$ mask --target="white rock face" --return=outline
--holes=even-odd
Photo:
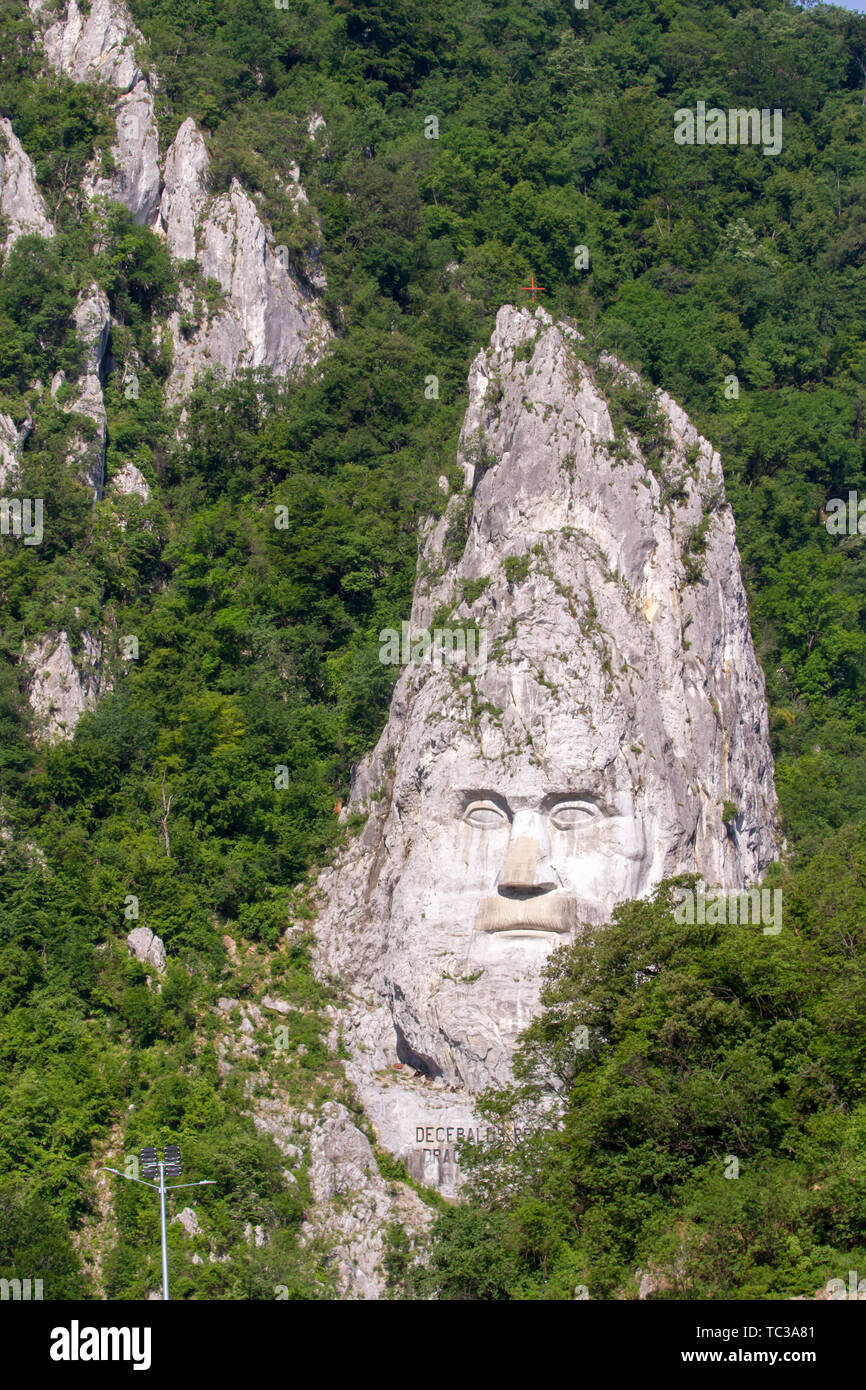
[[[142,472],[131,461],[126,461],[111,480],[111,491],[121,496],[136,496],[145,502],[149,500],[150,490]]]
[[[332,333],[310,292],[302,287],[279,258],[271,236],[239,182],[234,180],[228,193],[209,199],[207,195],[208,158],[202,138],[191,120],[185,121],[166,158],[166,183],[160,210],[160,223],[173,254],[186,259],[196,258],[203,276],[217,281],[225,297],[224,305],[206,318],[190,336],[183,334],[179,312],[169,318],[174,350],[174,364],[167,388],[168,400],[176,400],[190,390],[197,374],[212,366],[231,378],[238,369],[264,367],[279,376],[320,357]],[[194,305],[191,292],[182,291],[182,306],[188,314]]]
[[[28,418],[20,428],[16,426],[11,416],[0,412],[0,492],[14,491],[18,487],[20,472],[20,454],[21,448],[32,429],[32,421]]]
[[[320,358],[332,334],[311,290],[299,284],[281,258],[252,201],[237,182],[221,198],[208,197],[208,158],[203,139],[191,119],[184,122],[166,157],[163,197],[152,87],[136,58],[135,46],[144,41],[121,0],[91,0],[85,11],[73,0],[55,7],[42,0],[28,0],[49,65],[80,83],[106,83],[114,92],[117,138],[113,151],[117,171],[107,179],[94,172],[85,183],[88,197],[104,196],[123,203],[138,221],[163,231],[174,257],[197,260],[204,276],[217,280],[225,301],[186,337],[177,312],[169,320],[175,360],[165,395],[173,403],[189,391],[199,370],[216,367],[229,378],[242,368],[263,367],[280,376]],[[91,420],[94,429],[80,432],[71,444],[69,459],[99,501],[105,484],[106,418],[102,387],[111,320],[106,296],[94,285],[80,298],[73,316],[87,356],[77,395],[63,406]],[[22,654],[38,670],[31,684],[31,703],[50,738],[70,736],[81,711],[92,704],[100,685],[87,660],[77,669],[64,634],[34,643]],[[0,213],[9,220],[5,249],[24,232],[55,233],[35,184],[33,167],[6,120],[0,123]],[[31,428],[29,420],[19,431],[6,415],[0,417],[0,490],[17,486],[21,447]],[[127,459],[111,482],[114,494],[149,499],[149,487],[139,469]],[[307,198],[296,179],[286,194],[298,205]],[[313,264],[309,275],[314,289],[325,288],[324,274]],[[194,295],[182,291],[183,315],[194,309]],[[50,386],[53,397],[64,383],[59,372]]]
[[[0,492],[7,490],[12,491],[17,485],[19,473],[18,440],[18,431],[11,417],[6,414],[0,413]]]
[[[282,1174],[290,1184],[297,1181],[293,1172],[308,1154],[311,1201],[301,1234],[303,1242],[323,1247],[335,1272],[338,1297],[350,1299],[379,1299],[385,1294],[385,1277],[382,1265],[388,1226],[396,1221],[414,1236],[421,1235],[432,1219],[432,1212],[407,1185],[381,1177],[372,1147],[342,1103],[326,1102],[318,1113],[294,1108],[284,1094],[272,1097],[257,1094],[251,1114],[256,1128],[272,1139],[288,1163]]]
[[[92,0],[84,15],[75,0],[55,7],[42,4],[34,5],[31,0],[31,13],[43,23],[55,19],[44,32],[43,43],[46,55],[51,65],[77,82],[103,81],[129,91],[141,74],[134,54],[133,43],[141,41],[141,35],[134,27],[125,5],[114,0]]]
[[[121,0],[93,0],[86,15],[70,0],[55,13],[36,0],[30,0],[49,64],[79,82],[105,82],[116,90],[115,106],[117,138],[112,150],[117,169],[109,178],[93,173],[85,185],[89,197],[104,196],[123,203],[138,221],[164,232],[170,252],[179,259],[197,261],[204,276],[218,281],[226,302],[190,331],[186,323],[195,311],[195,296],[187,289],[181,290],[181,310],[168,319],[175,361],[167,386],[167,399],[173,403],[189,391],[198,371],[214,367],[230,378],[239,369],[263,367],[280,376],[320,358],[332,333],[316,302],[316,293],[327,286],[316,256],[311,259],[308,288],[297,281],[276,248],[253,203],[236,180],[227,194],[209,198],[207,184],[209,161],[204,142],[192,119],[185,120],[167,153],[162,186],[151,80],[145,77],[135,56],[135,45],[144,41]],[[298,207],[306,201],[306,194],[296,179],[285,192]]]
[[[24,234],[37,234],[44,237],[54,237],[54,228],[48,216],[44,201],[37,188],[33,164],[21,145],[7,119],[0,117],[0,216],[8,220],[6,237],[2,250],[4,257],[16,240]]]
[[[180,1224],[185,1232],[189,1236],[199,1235],[201,1230],[195,1210],[189,1207],[185,1207],[182,1211],[173,1217],[172,1221]]]
[[[309,1179],[314,1211],[303,1229],[304,1238],[327,1241],[340,1295],[351,1299],[374,1300],[384,1297],[385,1281],[382,1265],[387,1227],[395,1221],[415,1235],[422,1233],[433,1218],[432,1212],[406,1184],[389,1182],[380,1176],[371,1144],[353,1123],[347,1109],[337,1102],[325,1103],[318,1122],[310,1132],[310,1156]]]
[[[145,966],[149,965],[160,973],[164,972],[166,967],[166,953],[162,939],[155,935],[152,930],[143,925],[132,930],[127,937],[127,942],[130,952]]]
[[[134,44],[144,42],[141,33],[135,28],[125,5],[116,0],[93,0],[85,16],[74,0],[60,9],[60,17],[43,32],[43,45],[49,64],[78,82],[104,82],[118,90],[115,110],[117,139],[112,151],[118,169],[110,178],[94,177],[88,190],[94,195],[104,195],[125,205],[138,222],[152,226],[158,212],[160,185],[158,135],[150,86],[135,57]],[[42,6],[31,5],[31,10],[40,17],[45,13]]]
[[[55,635],[50,633],[23,648],[22,659],[34,669],[29,688],[29,701],[42,735],[51,742],[71,737],[82,711],[94,708],[99,696],[111,688],[102,671],[102,638],[85,632],[80,653],[74,659],[66,632]],[[64,405],[65,412],[79,414],[92,423],[92,429],[73,432],[66,462],[77,470],[83,483],[92,490],[95,500],[101,497],[104,483],[107,424],[102,388],[102,370],[111,327],[107,297],[95,284],[81,294],[72,315],[83,351],[83,367],[76,395]],[[9,436],[3,425],[7,417],[0,417],[0,485],[8,472],[10,488],[17,475],[8,465],[17,457],[7,445]],[[51,386],[52,396],[62,383],[62,374],[58,374]],[[50,526],[50,506],[44,523]],[[26,438],[26,431],[21,431],[18,439]]]
[[[94,431],[91,438],[78,437],[73,439],[68,462],[78,466],[83,481],[92,489],[95,499],[101,497],[104,484],[107,431],[107,419],[102,390],[103,364],[110,334],[110,317],[108,301],[104,293],[95,284],[80,296],[73,313],[77,334],[83,348],[83,368],[77,396],[65,405],[65,411],[83,415],[93,423]]]
[[[618,458],[607,401],[580,359],[578,335],[544,313],[502,308],[490,346],[474,361],[459,456],[467,483],[424,537],[411,617],[412,633],[451,621],[484,629],[488,659],[468,675],[458,662],[408,664],[396,684],[386,731],[354,777],[350,809],[370,811],[364,832],[319,882],[326,904],[317,925],[319,967],[347,981],[355,1000],[345,1027],[352,1078],[384,1144],[404,1157],[417,1174],[439,1172],[442,1190],[453,1188],[456,1129],[473,1127],[472,1095],[508,1079],[515,1040],[537,1009],[540,973],[551,948],[608,919],[617,902],[649,894],[665,876],[697,871],[711,884],[734,890],[757,881],[776,854],[775,796],[763,678],[754,655],[731,513],[725,501],[720,459],[668,396],[657,394],[673,443],[653,472],[632,437]],[[702,517],[709,518],[697,582],[687,582],[686,569]],[[724,801],[738,808],[730,832],[723,820]]]
[[[196,256],[196,233],[200,216],[208,197],[207,180],[209,161],[204,141],[192,118],[187,118],[180,127],[166,157],[165,166],[165,180],[160,207],[160,227],[164,232],[170,253],[180,260],[194,260]]]
[[[130,91],[121,95],[117,101],[115,118],[118,143],[111,148],[117,165],[117,172],[108,177],[97,177],[92,185],[94,195],[103,195],[122,203],[139,223],[152,226],[158,212],[160,182],[158,133],[154,115],[153,100],[146,81],[142,78]]]
[[[99,639],[87,633],[83,634],[81,650],[74,659],[66,631],[54,635],[46,635],[24,647],[23,659],[32,669],[29,697],[30,703],[44,736],[51,742],[71,737],[83,710],[93,708],[100,693],[109,688],[102,675],[102,645]]]

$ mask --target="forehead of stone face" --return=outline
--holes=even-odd
[[[436,672],[409,703],[404,738],[397,760],[394,799],[403,814],[412,814],[412,808],[444,818],[460,813],[472,796],[494,795],[504,800],[511,809],[543,809],[558,797],[583,795],[595,801],[609,815],[633,813],[639,780],[634,753],[623,747],[621,732],[628,722],[623,718],[595,719],[589,711],[578,710],[565,699],[554,699],[542,688],[546,701],[530,728],[518,717],[517,729],[506,729],[507,721],[491,717],[472,720],[469,693],[457,696],[446,673]]]

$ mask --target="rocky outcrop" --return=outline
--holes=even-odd
[[[150,488],[140,469],[130,461],[125,461],[111,480],[110,489],[112,493],[122,497],[131,496],[136,496],[143,502],[148,501],[150,496]]]
[[[305,1239],[326,1244],[339,1298],[374,1300],[384,1298],[386,1290],[383,1264],[388,1227],[394,1222],[415,1236],[421,1235],[433,1219],[433,1213],[407,1184],[389,1181],[381,1177],[370,1142],[352,1121],[349,1112],[338,1102],[326,1102],[309,1136],[309,1183],[314,1206],[303,1232]]]
[[[101,496],[104,484],[107,431],[107,418],[103,395],[103,373],[110,332],[110,317],[108,300],[98,286],[93,285],[80,296],[73,312],[77,335],[82,348],[82,369],[75,396],[64,405],[64,410],[85,417],[92,427],[73,436],[68,457],[69,465],[75,466],[85,485],[91,489],[97,501]],[[52,384],[52,395],[56,393],[62,381],[61,373]]]
[[[19,237],[26,234],[37,234],[44,237],[53,237],[54,229],[36,184],[35,171],[32,162],[25,152],[6,118],[0,118],[0,215],[5,221],[5,238],[2,249],[3,257]]]
[[[380,1173],[371,1144],[352,1119],[344,1104],[326,1101],[318,1112],[294,1108],[283,1093],[273,1096],[257,1095],[252,1116],[257,1129],[271,1137],[288,1164],[283,1176],[294,1184],[294,1172],[306,1159],[311,1200],[302,1231],[303,1243],[317,1247],[333,1274],[338,1297],[365,1300],[385,1297],[386,1278],[383,1264],[389,1225],[399,1224],[413,1237],[421,1237],[433,1218],[433,1212],[407,1184],[386,1179]]]
[[[139,926],[131,931],[127,937],[127,943],[131,954],[135,956],[142,965],[149,966],[159,973],[164,972],[166,967],[166,954],[163,941],[150,928]]]
[[[20,427],[16,426],[11,416],[0,412],[0,492],[13,491],[18,487],[20,472],[20,463],[21,449],[32,429],[32,420],[28,417]]]
[[[195,259],[204,278],[216,281],[224,299],[220,307],[197,306],[204,319],[193,330],[186,325],[196,317],[195,295],[189,287],[182,290],[180,310],[169,318],[175,360],[167,389],[169,399],[176,400],[189,391],[197,374],[211,367],[230,377],[239,369],[263,367],[280,376],[321,356],[331,334],[310,290],[303,287],[280,258],[271,235],[238,181],[234,179],[229,192],[209,199],[207,189],[209,161],[203,140],[192,120],[186,120],[180,128],[166,159],[166,179],[160,209],[160,224],[172,253],[182,259]]]
[[[289,169],[290,182],[286,185],[279,181],[287,196],[293,204],[296,212],[306,210],[312,221],[316,234],[316,244],[309,246],[305,254],[304,269],[305,279],[313,289],[319,293],[323,293],[327,287],[327,279],[321,260],[322,229],[318,219],[310,206],[306,192],[300,180],[300,167],[293,162]]]
[[[440,519],[425,528],[408,636],[450,623],[476,642],[475,658],[424,659],[423,640],[396,682],[388,723],[376,750],[355,772],[350,809],[368,813],[366,828],[319,884],[324,904],[317,926],[319,968],[346,981],[355,999],[344,1024],[350,1075],[383,1143],[422,1172],[439,1173],[443,1190],[454,1183],[455,1144],[476,1137],[471,1097],[487,1086],[507,1081],[515,1041],[537,1008],[540,974],[551,948],[608,919],[618,901],[649,895],[663,878],[690,871],[729,891],[757,881],[776,854],[775,797],[763,679],[754,654],[731,512],[726,503],[720,458],[668,396],[654,395],[668,442],[650,428],[645,452],[626,430],[616,436],[602,378],[581,360],[579,334],[544,313],[502,308],[490,345],[474,361],[459,451],[465,482]],[[633,376],[609,362],[610,396],[633,384]],[[404,642],[383,641],[379,659],[409,660]]]
[[[167,399],[174,403],[189,391],[198,373],[212,367],[229,378],[243,368],[263,368],[281,376],[320,358],[332,333],[315,300],[326,284],[317,253],[311,255],[308,275],[303,283],[291,272],[285,248],[276,247],[252,200],[236,180],[224,195],[208,196],[209,161],[204,141],[192,118],[184,121],[167,153],[162,181],[152,90],[156,79],[145,75],[136,56],[136,45],[144,41],[121,0],[94,0],[86,14],[71,0],[56,13],[39,0],[30,0],[49,65],[78,82],[102,82],[114,89],[117,138],[112,152],[117,170],[108,177],[93,171],[85,186],[89,197],[104,196],[123,203],[137,220],[164,233],[171,253],[180,260],[196,260],[203,276],[219,285],[221,303],[205,302],[188,285],[181,289],[179,310],[168,319],[175,363],[167,385]],[[298,209],[308,200],[297,175],[286,189],[286,197]]]
[[[5,414],[0,413],[0,493],[4,492],[7,488],[11,491],[16,487],[19,474],[18,431],[11,417]]]
[[[190,1207],[185,1207],[181,1212],[177,1214],[172,1218],[172,1222],[176,1222],[181,1225],[186,1235],[193,1237],[201,1233],[201,1229],[196,1211]]]
[[[115,89],[116,144],[111,148],[117,171],[107,177],[93,174],[87,190],[93,196],[101,195],[122,203],[139,222],[152,226],[158,212],[160,189],[159,148],[151,86],[136,58],[134,45],[144,42],[125,6],[117,0],[93,0],[85,15],[74,0],[61,7],[57,20],[44,4],[31,2],[31,11],[39,24],[47,24],[41,39],[49,65],[78,82],[104,82]]]
[[[38,25],[43,28],[42,40],[45,53],[51,65],[77,82],[105,81],[123,91],[129,91],[142,76],[135,57],[134,44],[142,41],[142,36],[134,27],[125,5],[117,0],[92,0],[81,10],[75,0],[56,5],[47,0],[28,0],[31,14]]]
[[[62,631],[56,635],[46,635],[24,647],[23,659],[32,671],[29,699],[40,729],[49,742],[71,737],[82,713],[94,706],[99,695],[109,688],[102,674],[102,644],[100,639],[84,632],[79,653],[74,657],[67,633]]]
[[[38,728],[50,742],[72,737],[81,713],[94,707],[100,694],[111,688],[102,671],[102,636],[84,632],[78,656],[74,657],[67,633],[49,634],[25,646],[21,657],[32,669],[28,695]],[[107,428],[102,382],[110,329],[108,298],[95,284],[80,295],[72,314],[82,351],[82,367],[73,397],[64,403],[64,412],[82,417],[86,423],[72,431],[69,441],[67,461],[98,500],[101,496],[104,482]],[[57,373],[51,385],[51,394],[55,396],[64,382],[63,373]],[[15,456],[4,446],[0,473],[7,458]],[[3,417],[0,421],[0,442],[4,438]]]
[[[209,160],[204,140],[192,119],[188,118],[181,125],[166,157],[165,166],[165,178],[160,207],[160,226],[165,235],[169,250],[178,260],[195,260],[197,250],[197,231],[200,217],[208,197],[208,180]]]
[[[115,171],[106,177],[94,166],[84,188],[89,197],[103,196],[123,203],[137,220],[165,234],[170,251],[178,260],[195,260],[204,279],[216,282],[217,296],[184,286],[179,309],[167,324],[175,360],[165,393],[170,403],[180,400],[202,370],[213,368],[228,378],[243,368],[261,368],[282,376],[318,359],[332,334],[316,302],[316,290],[324,288],[324,276],[314,257],[307,280],[296,279],[253,203],[236,180],[227,193],[212,197],[208,189],[209,162],[203,139],[191,119],[184,122],[167,154],[162,188],[153,97],[156,79],[144,72],[135,50],[142,40],[122,0],[94,0],[86,7],[72,0],[54,7],[45,0],[30,0],[30,7],[49,67],[80,83],[103,83],[111,90],[116,119]],[[90,423],[74,433],[68,460],[99,501],[105,485],[106,415],[102,391],[111,325],[106,297],[95,285],[80,297],[73,316],[85,356],[84,370],[63,410],[84,417]],[[71,734],[80,712],[91,704],[100,686],[87,661],[78,669],[63,635],[32,644],[24,656],[38,669],[31,683],[31,703],[53,738]],[[8,223],[7,244],[26,231],[54,234],[34,181],[32,166],[6,121],[0,137],[0,204]],[[21,445],[30,425],[19,431],[5,415],[0,421],[0,486],[10,487],[17,477]],[[111,481],[112,496],[148,499],[150,489],[139,469],[127,459]],[[297,207],[307,200],[298,178],[293,178],[285,196]],[[50,386],[54,397],[66,382],[59,372]]]

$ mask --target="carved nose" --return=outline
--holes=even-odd
[[[529,894],[537,894],[555,889],[558,885],[549,862],[546,829],[540,817],[517,813],[508,849],[504,871],[498,886],[499,891],[519,892]]]

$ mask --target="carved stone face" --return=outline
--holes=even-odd
[[[358,1022],[360,1068],[383,1074],[396,1057],[471,1092],[508,1079],[515,1040],[538,1009],[543,966],[551,951],[583,928],[608,921],[618,903],[648,895],[665,877],[689,871],[730,889],[755,881],[775,855],[774,792],[763,682],[753,651],[731,517],[724,505],[720,460],[672,401],[658,398],[671,430],[663,477],[641,457],[637,441],[614,448],[614,424],[591,370],[575,367],[573,334],[544,315],[503,307],[490,346],[474,362],[461,446],[467,489],[426,532],[411,613],[411,629],[436,630],[440,612],[485,631],[488,659],[482,671],[407,667],[395,686],[387,729],[355,777],[353,801],[371,812],[363,837],[320,928],[330,968],[354,981],[357,997],[377,1018]],[[699,529],[706,542],[696,580],[692,549]],[[466,461],[482,442],[485,468]],[[453,544],[460,533],[467,539],[455,565]],[[664,480],[678,482],[673,499]]]
[[[541,932],[558,937],[572,935],[580,920],[602,921],[610,891],[627,894],[629,885],[638,881],[645,848],[644,837],[630,807],[610,806],[588,791],[574,790],[528,796],[515,793],[510,799],[498,794],[472,790],[463,794],[465,805],[458,827],[458,838],[465,839],[464,825],[469,827],[469,862],[483,858],[492,874],[491,890],[481,897],[475,922],[476,931],[514,936]]]
[[[570,719],[566,746],[577,754],[574,765],[534,765],[528,759],[490,784],[495,765],[459,743],[426,760],[423,775],[399,780],[394,805],[404,840],[412,844],[392,895],[385,971],[402,1059],[428,1071],[479,1085],[497,1071],[536,1007],[541,964],[555,946],[573,939],[581,924],[604,922],[616,903],[644,893],[656,853],[654,821],[640,812],[627,763],[611,750],[596,750],[605,767],[590,766],[591,728]]]

